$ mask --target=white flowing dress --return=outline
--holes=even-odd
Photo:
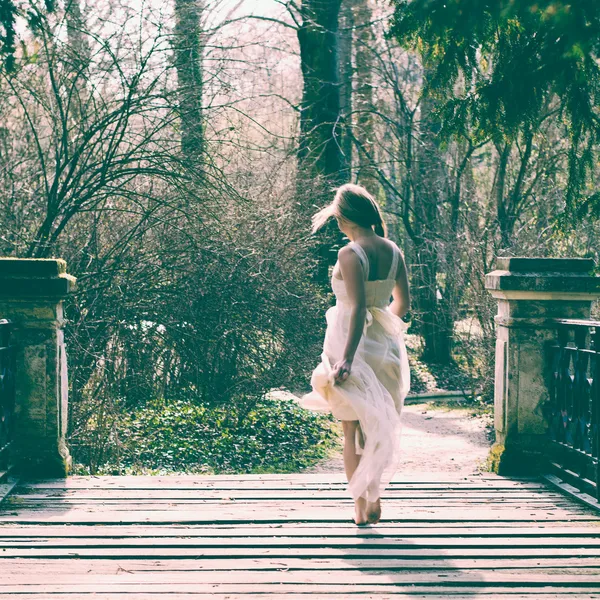
[[[394,286],[400,251],[392,240],[393,259],[387,278],[368,281],[369,263],[364,249],[355,241],[348,245],[356,252],[362,264],[364,272],[367,311],[364,329],[347,380],[334,384],[332,366],[342,358],[347,340],[352,307],[343,280],[332,275],[331,284],[337,303],[326,312],[327,327],[320,364],[313,371],[311,379],[312,391],[301,398],[300,403],[305,408],[321,412],[330,412],[339,420],[358,420],[363,434],[364,447],[359,446],[357,434],[356,448],[361,457],[359,465],[348,484],[348,488],[354,499],[363,497],[370,501],[377,499],[388,484],[399,466],[399,450],[401,427],[401,413],[410,384],[409,366],[403,335],[407,325],[389,310],[390,299]]]

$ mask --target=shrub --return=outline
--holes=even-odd
[[[96,469],[95,474],[226,473],[296,472],[313,464],[338,445],[338,436],[333,417],[304,410],[292,400],[272,400],[262,399],[245,410],[242,402],[235,411],[229,407],[204,405],[188,400],[166,400],[158,399],[123,417],[118,423],[113,436],[112,450],[107,454],[107,460]],[[73,449],[77,474],[89,474],[86,447],[82,445]]]

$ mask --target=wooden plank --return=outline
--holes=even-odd
[[[325,511],[330,510],[351,509],[353,505],[352,500],[296,500],[284,498],[277,500],[216,500],[212,501],[202,500],[194,503],[174,501],[163,503],[156,503],[151,500],[123,500],[115,503],[99,501],[86,504],[53,501],[21,502],[17,496],[12,503],[4,503],[0,508],[0,514],[6,514],[22,507],[24,512],[32,512],[43,510],[49,513],[67,510],[77,512],[85,509],[86,512],[109,512],[113,510],[126,510],[130,512],[149,510],[164,510],[171,507],[179,507],[180,512],[191,511],[197,506],[202,506],[202,512],[209,512],[234,510],[239,514],[245,511],[254,513],[258,510],[272,510],[276,511],[301,510],[305,507],[309,510],[313,510],[317,507]],[[517,506],[502,502],[480,504],[471,506],[467,512],[479,514],[487,512],[525,514],[533,514],[552,509],[557,514],[562,514],[566,516],[570,514],[589,515],[591,521],[600,517],[600,513],[594,512],[570,500],[560,504],[553,502],[529,505],[525,503]],[[393,511],[403,511],[409,513],[427,512],[432,513],[460,513],[463,506],[454,502],[445,504],[436,505],[418,502],[410,503],[403,500],[388,499],[381,504]]]
[[[266,487],[262,488],[246,487],[218,487],[201,486],[151,488],[139,487],[97,488],[21,488],[17,486],[11,493],[25,497],[39,495],[43,497],[77,497],[81,493],[98,498],[109,497],[114,493],[116,497],[158,497],[198,497],[197,493],[203,497],[230,497],[235,494],[245,497],[296,497],[296,494],[308,497],[321,497],[329,493],[334,498],[351,498],[348,487],[292,487],[280,488]],[[455,498],[462,496],[466,498],[494,498],[498,497],[517,498],[551,497],[558,499],[569,499],[562,492],[557,493],[556,489],[533,488],[517,489],[504,488],[491,490],[484,487],[474,487],[462,490],[438,487],[429,489],[421,488],[386,488],[381,495],[385,498],[404,498],[410,500],[414,498],[432,498],[436,497]]]
[[[0,521],[7,523],[58,523],[91,524],[120,523],[124,524],[161,523],[171,523],[175,522],[192,524],[209,523],[273,523],[297,520],[316,523],[326,519],[336,523],[352,522],[353,517],[350,512],[337,509],[304,510],[291,508],[284,510],[262,509],[239,513],[231,510],[213,511],[131,511],[124,510],[109,512],[79,510],[57,511],[25,511],[0,513]],[[578,522],[586,522],[590,520],[590,515],[556,510],[554,511],[534,511],[515,515],[508,511],[472,511],[469,515],[470,521],[490,522],[490,521],[527,523],[532,521],[565,523],[565,521]],[[438,523],[457,522],[464,513],[460,511],[449,511],[439,512],[426,510],[406,512],[400,510],[392,511],[387,509],[379,523],[384,524],[394,521],[417,523],[425,521]]]
[[[241,489],[235,490],[216,490],[207,488],[183,489],[154,489],[146,490],[124,489],[107,490],[104,488],[95,490],[80,489],[60,490],[39,490],[44,493],[29,489],[15,489],[11,496],[31,501],[65,499],[87,499],[92,500],[121,499],[201,499],[238,498],[259,500],[280,499],[321,499],[348,500],[352,498],[347,490],[314,489],[272,490]],[[463,492],[442,490],[435,491],[427,490],[385,490],[381,497],[385,499],[416,501],[424,500],[471,501],[497,501],[502,499],[513,501],[545,500],[549,499],[572,503],[573,500],[561,493],[542,490],[524,491],[503,490],[491,492],[484,490],[468,490]]]
[[[194,591],[184,592],[148,592],[127,591],[126,600],[164,600],[166,593],[170,600],[247,600],[252,597],[248,593],[233,594],[229,593],[225,594],[210,592],[204,594]],[[428,591],[423,593],[390,591],[373,594],[364,591],[360,595],[361,600],[384,600],[398,598],[409,598],[413,600],[446,600],[450,597],[454,600],[471,600],[479,597],[478,588],[462,594],[448,593],[439,594]],[[560,596],[554,593],[532,594],[526,594],[520,593],[500,594],[494,593],[493,600],[558,600]],[[268,600],[307,600],[307,592],[297,594],[265,594],[261,592],[259,597]],[[588,600],[600,597],[600,593],[593,594],[585,593],[573,593],[567,596],[570,600]],[[106,593],[113,597],[116,592],[96,592],[91,590],[87,592],[77,592],[78,597],[87,598],[88,596],[101,597]],[[26,593],[18,592],[19,600],[39,600],[40,596],[35,593]],[[52,593],[52,600],[73,600],[73,594],[69,592],[64,594],[58,593]],[[349,596],[343,596],[335,594],[319,594],[318,600],[338,600]],[[345,593],[355,595],[353,591]],[[10,597],[10,593],[6,593],[7,597]]]
[[[202,512],[206,512],[235,509],[239,513],[244,511],[253,512],[260,508],[264,510],[302,510],[302,506],[312,510],[316,507],[325,510],[351,509],[353,505],[352,500],[299,500],[287,499],[256,501],[222,499],[224,500],[202,501],[192,504],[175,500],[167,503],[156,503],[159,511],[171,506],[181,507],[182,511],[196,511],[195,507],[202,506]],[[591,511],[575,502],[566,502],[559,506],[555,503],[529,505],[525,503],[516,506],[501,502],[472,505],[468,513],[498,512],[513,512],[517,514],[526,514],[544,511],[544,507],[556,508],[556,513],[588,515],[592,521],[600,517],[600,512]],[[463,506],[454,502],[437,506],[409,502],[402,500],[387,499],[381,504],[393,510],[401,510],[411,513],[421,512],[452,513],[460,512]],[[84,508],[76,504],[72,505],[58,501],[39,501],[34,503],[23,502],[24,511],[46,510],[50,512],[66,509],[75,512]],[[115,510],[144,510],[155,505],[153,501],[138,501],[124,500],[116,503],[107,503],[113,508],[106,511]],[[20,508],[21,503],[15,499],[14,503],[0,505],[0,515]],[[89,512],[103,512],[103,502],[91,502],[84,509]]]
[[[221,497],[155,498],[148,496],[134,498],[110,497],[98,498],[62,497],[58,496],[38,499],[16,494],[4,501],[3,507],[11,507],[16,505],[33,506],[73,505],[87,503],[91,505],[104,503],[111,504],[120,503],[132,506],[137,504],[144,505],[149,504],[174,503],[183,505],[188,504],[218,504],[234,501],[250,505],[260,503],[265,505],[282,503],[312,502],[327,506],[353,504],[352,496],[330,497],[326,495],[318,496],[290,496],[248,497],[232,495],[225,495]],[[574,509],[588,511],[569,498],[540,497],[525,499],[521,498],[513,499],[504,496],[497,498],[486,498],[482,499],[433,497],[427,498],[407,498],[389,496],[381,498],[386,505],[435,506],[459,506],[468,505],[472,507],[494,505],[501,509],[510,504],[512,509],[521,509],[527,506],[542,506],[546,505],[570,507]]]
[[[66,483],[70,485],[109,484],[130,485],[166,483],[170,485],[205,483],[219,484],[224,483],[240,483],[249,482],[256,486],[265,483],[327,484],[345,484],[347,480],[344,471],[332,473],[312,474],[272,474],[254,475],[250,474],[210,476],[196,475],[167,475],[163,476],[143,475],[126,476],[122,475],[96,476],[79,476],[75,475],[64,478],[41,478],[29,480],[32,485],[49,484],[53,485]],[[454,474],[432,472],[423,476],[396,476],[389,483],[393,485],[410,484],[437,484],[444,483],[449,484],[474,483],[492,485],[497,483],[518,484],[541,483],[539,476],[520,478],[498,476],[494,474],[462,476]]]
[[[262,502],[269,503],[285,501],[290,502],[296,502],[300,500],[308,502],[345,503],[352,502],[352,496],[345,492],[340,494],[331,494],[326,492],[305,494],[301,492],[291,493],[280,493],[276,491],[267,495],[259,494],[248,494],[232,491],[213,495],[200,492],[186,496],[176,494],[166,495],[162,498],[156,497],[151,493],[140,491],[130,495],[123,495],[119,493],[107,494],[96,496],[58,494],[39,497],[26,494],[14,493],[4,503],[32,503],[103,502],[138,502],[142,503],[155,502],[219,502],[225,500],[236,500],[249,503]],[[563,504],[580,508],[579,504],[571,499],[562,495],[551,496],[541,495],[525,497],[512,497],[506,494],[495,497],[471,497],[467,495],[449,496],[435,493],[416,497],[403,495],[382,495],[382,501],[392,503],[430,504],[434,502],[442,504],[485,504],[496,503],[500,506],[507,503],[516,504]],[[581,507],[586,511],[588,507]]]
[[[335,568],[354,568],[359,564],[364,568],[390,567],[402,562],[402,569],[419,559],[419,569],[423,561],[452,559],[452,569],[457,559],[491,558],[495,559],[536,559],[530,566],[543,559],[557,560],[559,564],[576,566],[579,560],[582,566],[600,567],[600,548],[524,548],[520,547],[488,548],[441,547],[435,548],[313,548],[275,548],[245,547],[241,548],[157,547],[118,547],[15,548],[0,547],[0,558],[93,558],[184,559],[188,558],[203,559],[212,565],[218,563],[227,569],[268,568],[263,566],[269,564],[271,559],[282,560],[296,568],[326,568],[322,565],[335,564]],[[518,566],[511,560],[510,566]],[[397,559],[408,559],[408,563]]]
[[[243,592],[237,594],[213,592],[199,593],[193,590],[193,586],[189,591],[143,592],[128,590],[126,596],[127,600],[164,600],[167,593],[170,600],[247,600],[252,597],[257,597]],[[448,593],[438,594],[429,590],[417,594],[413,591],[397,592],[396,589],[383,592],[360,592],[360,600],[384,600],[398,598],[409,598],[413,600],[446,600],[450,597],[454,600],[470,600],[480,597],[479,587],[462,593]],[[553,593],[524,593],[520,591],[504,594],[493,592],[493,600],[556,600],[564,596]],[[297,594],[279,593],[265,594],[260,591],[260,597],[269,600],[307,600],[307,592],[302,592]],[[588,600],[600,597],[600,593],[581,593],[573,592],[566,597],[571,600]],[[90,590],[86,592],[77,592],[78,597],[105,597],[104,593],[114,597],[115,591],[97,592]],[[343,596],[338,593],[326,594],[319,593],[318,597],[310,596],[322,600],[339,600],[350,596]],[[52,593],[52,600],[73,600],[73,593]],[[39,600],[40,596],[35,593],[18,593],[19,600]],[[355,592],[348,590],[344,593],[354,596]],[[6,596],[11,596],[9,591]]]
[[[201,505],[205,507],[205,510],[236,507],[254,510],[258,507],[270,508],[285,507],[296,508],[300,505],[311,506],[318,506],[324,509],[331,508],[351,507],[353,503],[351,499],[339,500],[317,500],[305,499],[299,501],[283,498],[278,500],[265,500],[261,501],[243,500],[201,500],[191,505],[187,502],[181,502],[174,500],[166,503],[155,503],[160,507],[171,505],[186,507]],[[492,502],[470,507],[473,511],[512,511],[524,513],[530,510],[538,510],[546,506],[556,507],[564,512],[571,512],[577,514],[588,514],[596,518],[600,513],[591,511],[574,502],[568,501],[559,506],[553,502],[538,504],[532,504],[531,509],[527,503],[516,505],[500,502]],[[21,504],[29,510],[58,508],[67,507],[71,510],[76,510],[78,505],[58,500],[52,501],[20,502],[16,497],[13,503],[4,503],[1,507],[0,514],[18,508]],[[424,502],[417,502],[413,503],[402,500],[389,499],[382,502],[382,506],[413,511],[437,508]],[[116,503],[106,502],[112,506],[132,507],[154,505],[152,500],[123,500]],[[460,510],[462,505],[453,502],[439,505],[439,508],[448,511],[455,511]],[[89,503],[89,510],[102,509],[103,501]]]
[[[253,541],[265,537],[283,536],[289,538],[316,537],[326,535],[328,539],[342,538],[347,539],[376,539],[382,536],[416,538],[447,536],[456,539],[484,536],[491,539],[507,537],[511,539],[557,537],[564,541],[571,537],[594,538],[600,536],[600,522],[595,522],[582,526],[573,525],[566,528],[563,523],[550,522],[523,527],[521,523],[485,523],[477,524],[465,522],[440,525],[432,523],[422,523],[415,527],[399,523],[380,524],[363,528],[351,524],[321,523],[317,524],[288,522],[275,525],[263,524],[226,525],[222,524],[200,525],[122,525],[118,524],[96,525],[60,525],[27,523],[16,526],[5,524],[0,524],[0,541],[8,539],[49,539],[67,537],[71,539],[86,538],[92,540],[118,537],[122,539],[130,537],[143,539],[148,538],[179,537],[198,538],[227,537],[231,539],[252,537]]]
[[[273,561],[270,569],[266,567],[246,570],[216,569],[205,570],[200,568],[196,560],[183,559],[146,561],[142,560],[82,559],[27,559],[0,559],[3,586],[25,581],[50,581],[54,583],[81,583],[84,576],[87,582],[91,581],[94,575],[102,575],[105,582],[110,575],[117,576],[122,581],[150,583],[156,581],[164,583],[186,581],[201,584],[238,583],[273,583],[274,579],[282,583],[310,583],[348,585],[354,583],[366,584],[375,583],[432,584],[438,581],[446,585],[450,583],[485,583],[526,585],[530,584],[589,585],[600,586],[600,567],[571,567],[567,570],[561,567],[491,569],[443,568],[428,569],[408,568],[398,570],[364,567],[360,569],[347,564],[347,569],[291,569],[280,561]],[[31,577],[35,572],[36,580]]]
[[[432,593],[452,595],[459,594],[471,597],[475,594],[494,593],[509,594],[511,598],[522,596],[531,600],[532,595],[548,595],[550,588],[554,594],[568,595],[569,599],[574,595],[600,593],[600,588],[591,586],[568,587],[557,584],[550,586],[542,585],[522,586],[516,590],[514,586],[487,584],[467,586],[459,584],[445,585],[441,582],[433,588],[429,585],[421,584],[404,585],[395,583],[383,583],[364,585],[359,583],[345,584],[311,584],[309,590],[313,594],[331,594],[339,598],[339,594],[360,594],[361,599],[365,593],[426,594]],[[103,576],[99,578],[92,578],[90,583],[75,582],[68,584],[49,582],[40,584],[30,581],[26,586],[27,591],[46,591],[54,594],[68,591],[72,594],[93,592],[104,593],[112,593],[119,588],[129,593],[142,593],[146,592],[160,594],[165,592],[178,593],[189,591],[199,593],[203,592],[196,583],[187,581],[163,583],[159,582],[121,582],[119,576]],[[238,594],[251,595],[304,593],[304,600],[307,596],[304,584],[289,584],[276,582],[256,584],[241,583],[235,584],[220,583],[217,588],[219,594]],[[0,582],[0,593],[9,593],[20,590],[14,584],[4,585]],[[551,598],[556,600],[556,595]]]
[[[428,598],[432,592],[441,597],[466,597],[470,599],[479,594],[502,594],[502,598],[537,600],[548,598],[556,600],[557,595],[566,596],[572,600],[576,598],[591,598],[589,594],[600,593],[599,588],[583,586],[577,588],[555,585],[550,588],[544,585],[528,588],[524,586],[515,590],[515,586],[493,585],[469,586],[455,585],[451,586],[439,585],[432,590],[431,586],[417,585],[405,586],[393,583],[388,585],[380,584],[370,585],[352,584],[347,586],[341,585],[312,584],[309,591],[314,597],[317,593],[319,599],[330,597],[339,599],[341,594],[360,595],[361,599],[367,594],[385,593],[403,596],[417,594],[425,594]],[[153,593],[158,598],[164,598],[163,593],[173,594],[190,592],[201,595],[203,591],[194,583],[124,583],[120,582],[108,583],[103,579],[88,584],[74,583],[65,585],[50,583],[39,584],[31,583],[25,587],[29,593],[43,592],[53,594],[69,592],[71,600],[75,593],[81,594],[98,592],[98,594],[113,593],[120,589],[127,592],[127,599],[131,593]],[[302,594],[302,600],[307,598],[306,588],[302,585],[292,584],[270,583],[272,584],[219,584],[214,598],[219,598],[226,594],[236,594],[243,598],[253,595],[267,596],[287,594],[283,598],[294,598],[294,594]],[[21,593],[22,589],[13,585],[5,586],[0,583],[0,594]]]
[[[247,523],[251,521],[256,523],[283,522],[287,519],[284,513],[274,515],[271,519],[257,513],[254,517],[250,515],[237,515],[233,513],[223,514],[215,513],[211,514],[181,513],[175,515],[157,512],[151,515],[147,512],[122,512],[114,514],[90,514],[70,512],[68,515],[62,514],[36,513],[38,514],[18,513],[0,517],[1,521],[9,523],[57,523],[90,524],[119,523],[128,525],[148,523],[149,524],[178,522],[194,524],[205,523]],[[586,516],[566,515],[548,515],[540,514],[529,516],[511,518],[507,515],[500,515],[494,516],[487,514],[481,516],[480,521],[485,522],[496,520],[500,522],[512,521],[522,523],[537,521],[562,523],[566,521],[577,522],[586,520]],[[392,521],[399,521],[417,523],[427,520],[437,523],[456,522],[457,516],[447,515],[443,517],[423,515],[404,515],[398,514],[381,518],[380,524],[386,524]],[[325,516],[330,516],[330,520],[340,523],[352,522],[352,517],[348,515],[341,515],[340,511],[327,515],[322,513],[311,515],[306,513],[294,515],[300,520],[317,523]],[[476,514],[470,516],[477,519]]]
[[[600,548],[600,536],[592,537],[532,537],[518,538],[507,536],[498,538],[482,537],[404,537],[390,536],[370,538],[310,536],[246,537],[147,537],[80,538],[76,537],[47,538],[43,537],[11,538],[0,538],[0,549],[15,548],[39,549],[48,548],[141,548],[145,547],[158,548],[228,548],[234,553],[241,549],[280,548],[284,549],[301,548],[316,552],[326,548],[344,549],[403,548],[413,549],[418,548],[532,548],[540,550],[551,548]]]
[[[590,494],[583,492],[552,474],[547,474],[543,476],[550,484],[559,489],[570,497],[579,502],[600,512],[600,501]]]
[[[73,482],[96,481],[110,481],[121,480],[122,484],[131,481],[142,481],[146,480],[175,482],[180,481],[251,481],[255,482],[266,481],[310,481],[319,482],[342,481],[346,478],[343,472],[337,473],[281,473],[259,474],[236,474],[202,475],[193,474],[183,475],[108,475],[104,476],[92,475],[72,475],[67,478],[40,478],[34,481],[63,481],[68,480]],[[522,482],[539,481],[538,476],[508,477],[489,472],[485,472],[469,475],[458,475],[442,471],[432,471],[421,473],[412,473],[405,475],[400,472],[396,473],[392,480],[393,483],[411,482],[462,481],[505,481]]]
[[[186,489],[205,488],[228,489],[273,489],[310,488],[344,489],[348,486],[345,477],[332,474],[318,478],[314,476],[306,476],[302,478],[285,478],[253,479],[249,476],[231,477],[219,479],[198,477],[162,477],[144,476],[70,477],[66,479],[45,479],[27,482],[26,487],[34,489],[167,489],[176,488]],[[534,478],[519,480],[498,477],[493,479],[469,478],[434,479],[418,481],[412,480],[394,480],[386,487],[390,489],[426,489],[430,490],[443,489],[546,489],[546,483],[539,478]]]
[[[327,489],[347,490],[347,483],[321,483],[269,482],[257,483],[242,481],[238,484],[234,482],[213,483],[207,482],[187,482],[174,483],[140,482],[127,484],[119,483],[95,483],[47,482],[42,484],[28,483],[26,488],[31,489],[51,490],[84,489],[134,489],[138,490],[167,489],[186,489],[190,490],[201,489],[233,490],[254,489],[276,490]],[[484,482],[452,483],[445,483],[414,483],[392,484],[386,486],[386,490],[414,490],[441,491],[462,490],[469,491],[473,490],[514,491],[543,491],[547,489],[547,484],[534,482],[524,483],[499,482],[490,485]]]
[[[155,499],[217,499],[228,498],[247,499],[302,498],[345,499],[350,498],[346,489],[310,489],[306,488],[273,490],[265,489],[247,489],[225,490],[199,487],[194,489],[184,489],[178,488],[145,490],[144,497]],[[493,500],[522,501],[551,499],[561,501],[568,501],[562,493],[544,490],[441,490],[432,494],[431,490],[394,490],[386,489],[382,494],[382,499],[393,498],[413,501],[432,498],[459,501]],[[67,499],[103,500],[108,499],[140,499],[140,490],[128,488],[109,489],[99,488],[90,490],[81,488],[61,490],[57,489],[37,489],[20,487],[12,496],[28,500]]]
[[[44,523],[35,524],[27,523],[15,525],[8,523],[0,523],[0,533],[11,529],[26,530],[57,531],[66,529],[73,532],[94,530],[103,531],[117,530],[134,532],[147,531],[156,531],[160,532],[174,530],[197,532],[208,531],[242,531],[242,527],[250,531],[263,530],[267,531],[315,529],[320,530],[340,530],[365,535],[375,533],[381,529],[425,531],[436,530],[442,528],[450,533],[459,529],[467,531],[471,529],[478,531],[484,529],[500,532],[515,529],[526,533],[532,531],[562,531],[566,533],[575,528],[587,531],[599,531],[600,524],[599,520],[580,521],[576,524],[532,521],[528,523],[519,522],[473,521],[467,519],[466,519],[442,524],[424,521],[417,524],[398,521],[374,525],[367,528],[358,527],[353,523],[339,523],[330,521],[308,522],[291,520],[273,523],[247,523],[241,526],[237,523],[184,524],[174,521],[162,524],[136,524],[128,526],[119,523],[67,525]]]

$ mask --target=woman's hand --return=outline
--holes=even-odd
[[[343,359],[336,362],[333,368],[334,383],[340,383],[346,380],[350,373],[352,365],[352,361],[347,359]]]

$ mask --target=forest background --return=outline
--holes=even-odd
[[[483,286],[497,256],[598,256],[598,175],[600,7],[592,2],[509,1],[371,0],[203,0],[66,2],[0,1],[0,255],[36,258],[62,257],[78,280],[78,290],[66,303],[70,395],[69,442],[79,473],[268,471],[303,469],[338,443],[333,419],[303,411],[281,391],[305,392],[322,348],[325,309],[333,302],[328,277],[344,240],[332,222],[315,236],[310,234],[310,216],[331,200],[336,185],[352,180],[367,187],[382,206],[390,235],[405,252],[413,298],[408,339],[415,392],[432,388],[459,389],[470,402],[489,404],[492,398],[495,305]]]

